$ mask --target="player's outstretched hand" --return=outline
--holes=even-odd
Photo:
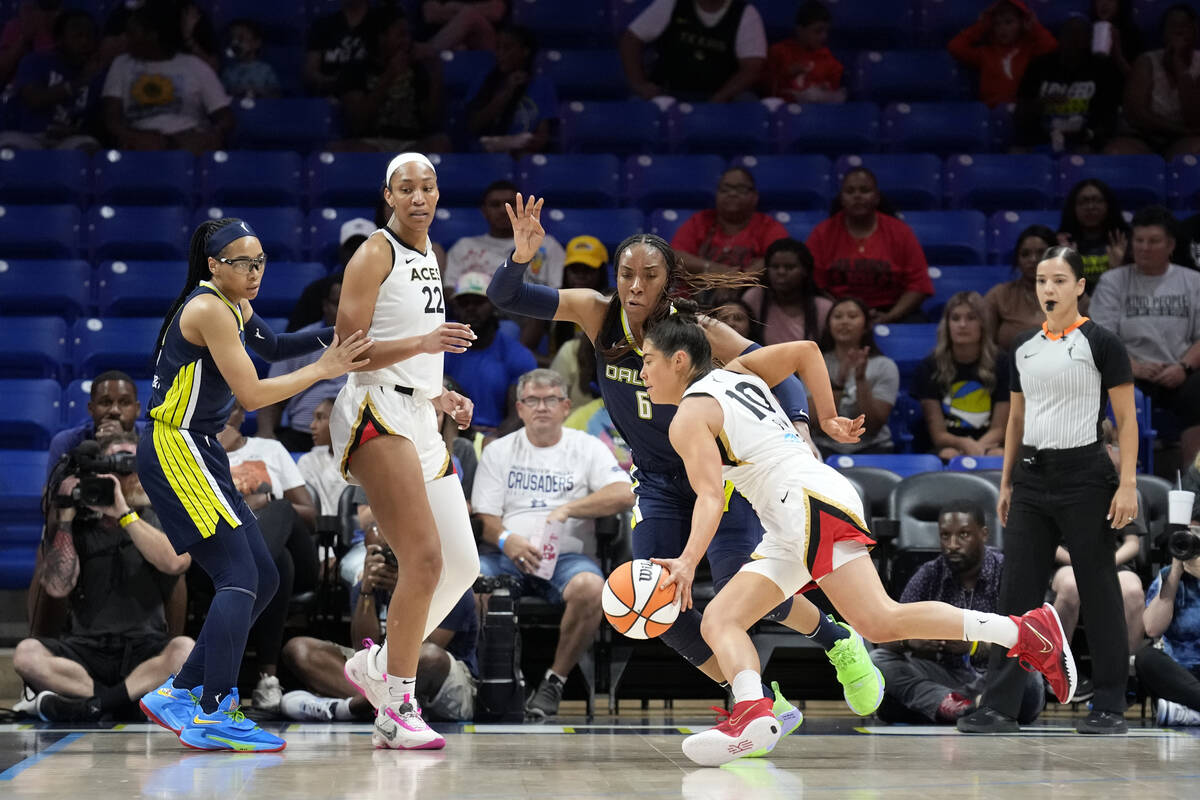
[[[343,340],[335,333],[331,342],[316,363],[322,374],[324,379],[332,379],[343,375],[350,371],[366,366],[370,362],[367,354],[374,342],[361,330],[357,330]]]
[[[514,206],[506,202],[505,207],[513,229],[514,239],[514,250],[513,261],[520,263],[529,263],[540,249],[546,233],[539,221],[544,199],[531,196],[525,201],[521,193],[517,193]]]
[[[861,415],[853,420],[841,416],[826,419],[821,421],[821,429],[832,439],[841,443],[857,443],[865,432],[865,415]]]
[[[472,344],[476,337],[469,325],[456,322],[445,322],[427,334],[422,339],[422,352],[433,354],[442,352],[459,353],[465,352]]]
[[[686,611],[693,607],[691,590],[694,578],[695,565],[683,559],[667,559],[651,558],[650,561],[663,567],[667,573],[659,584],[659,589],[665,589],[673,585],[676,589],[674,604],[679,606],[681,611]]]

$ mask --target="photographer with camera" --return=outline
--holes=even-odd
[[[157,523],[136,471],[137,434],[123,431],[95,441],[85,441],[54,465],[43,501],[47,516],[47,530],[30,589],[31,625],[34,636],[19,643],[14,654],[14,670],[38,693],[33,709],[46,721],[87,721],[120,712],[179,668],[194,646],[191,638],[169,635],[165,606],[191,562],[189,555],[177,555]],[[56,614],[66,610],[66,634],[52,635]]]
[[[141,431],[141,425],[137,421],[142,412],[136,386],[129,374],[116,370],[108,370],[92,379],[88,409],[90,420],[74,427],[59,431],[51,440],[48,450],[48,470],[52,470],[62,456],[87,440],[94,440],[122,432]]]

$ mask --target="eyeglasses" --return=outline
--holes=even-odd
[[[216,260],[222,263],[229,265],[239,274],[243,275],[248,274],[252,271],[262,272],[265,268],[267,258],[264,254],[255,258],[245,257],[240,257],[232,259],[217,256]]]
[[[518,401],[527,408],[534,409],[544,404],[550,410],[556,409],[566,398],[562,396],[537,397],[532,396],[523,398]]]

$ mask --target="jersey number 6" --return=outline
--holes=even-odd
[[[646,391],[636,391],[637,413],[639,418],[646,420],[652,419],[652,404]]]

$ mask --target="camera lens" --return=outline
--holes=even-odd
[[[1167,546],[1168,551],[1172,557],[1181,561],[1186,561],[1200,555],[1200,536],[1188,528],[1184,528],[1171,533],[1168,539]]]

